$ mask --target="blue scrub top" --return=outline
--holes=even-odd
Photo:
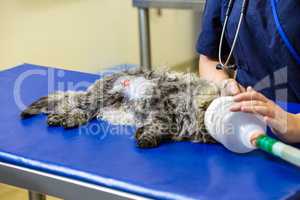
[[[238,67],[236,79],[244,86],[252,86],[269,98],[275,100],[281,100],[293,102],[300,102],[300,67],[284,43],[278,32],[272,12],[271,0],[250,0],[247,7],[245,17],[242,24],[236,47],[234,51],[234,61]],[[207,0],[203,18],[202,30],[197,43],[197,50],[199,54],[205,55],[213,59],[218,59],[218,48],[227,8],[229,0]],[[296,51],[300,52],[300,0],[277,0],[277,10],[280,22],[284,30]],[[243,0],[235,0],[234,5],[228,23],[225,35],[225,41],[223,45],[223,54],[228,55],[235,35],[242,5]]]

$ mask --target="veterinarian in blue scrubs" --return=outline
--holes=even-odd
[[[218,70],[219,58],[219,46],[226,13],[229,6],[229,0],[207,0],[203,17],[202,31],[197,42],[197,50],[200,55],[199,70],[201,76],[224,86],[229,93],[235,96],[236,104],[232,107],[232,111],[240,111],[260,114],[279,137],[288,142],[295,143],[300,142],[300,115],[291,114],[284,111],[273,102],[276,100],[280,100],[300,103],[300,0],[247,0],[245,6],[244,15],[233,52],[231,61],[237,67],[235,79],[230,79],[226,69]],[[242,10],[243,0],[234,0],[232,6],[225,30],[222,46],[222,53],[221,57],[224,62],[227,58],[233,45]]]

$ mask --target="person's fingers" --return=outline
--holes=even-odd
[[[272,129],[277,130],[275,129],[280,129],[280,124],[277,122],[278,121],[273,118],[266,116],[262,119],[264,119],[265,123],[269,125]]]
[[[241,111],[241,108],[244,107],[260,106],[264,105],[266,103],[264,103],[260,101],[252,100],[254,101],[245,101],[234,103],[232,107],[231,106],[231,111],[235,112],[240,111]]]
[[[275,110],[270,108],[268,104],[264,102],[255,100],[251,100],[253,101],[246,101],[235,103],[233,105],[230,109],[230,111],[235,112],[243,112],[257,114],[264,116],[275,117]]]
[[[276,135],[277,134],[282,135],[286,133],[287,129],[287,126],[286,126],[280,122],[280,121],[275,118],[269,117],[265,116],[267,117],[264,117],[265,122],[266,122]]]
[[[233,104],[230,109],[230,111],[235,112],[243,111],[241,110],[244,106],[246,107],[262,105],[263,103],[259,101],[241,101],[243,102],[238,102]]]
[[[243,106],[261,106],[266,105],[266,103],[258,100],[251,100],[249,101],[245,101],[238,103],[241,104]]]
[[[235,105],[231,106],[230,111],[233,112],[240,112],[241,110],[241,106],[242,108],[241,104],[233,104]]]
[[[257,114],[264,116],[273,117],[274,117],[274,114],[273,113],[268,107],[264,106],[242,106],[241,109],[242,112]]]
[[[256,100],[265,102],[266,104],[268,101],[268,99],[261,94],[253,90],[247,90],[247,92],[241,93],[235,96],[234,99],[235,102],[248,101]]]

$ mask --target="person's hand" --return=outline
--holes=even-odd
[[[292,114],[287,112],[281,108],[273,102],[260,93],[256,91],[250,87],[248,87],[246,92],[239,94],[234,97],[235,104],[231,107],[231,111],[236,112],[243,112],[257,114],[263,117],[263,118],[266,123],[278,137],[286,141],[291,143],[295,143],[300,142],[300,119],[299,115]]]
[[[221,96],[234,96],[238,94],[246,91],[244,87],[239,84],[236,80],[232,79],[226,79],[220,82],[219,86],[221,94]]]

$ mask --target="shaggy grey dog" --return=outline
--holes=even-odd
[[[204,124],[204,113],[210,103],[221,94],[217,85],[201,79],[195,75],[190,73],[182,74],[167,72],[160,72],[137,70],[129,70],[129,71],[117,73],[110,75],[98,80],[84,92],[58,92],[42,98],[32,104],[22,112],[21,117],[25,119],[41,113],[48,114],[48,120],[47,121],[50,126],[61,126],[65,128],[72,128],[80,126],[97,117],[101,119],[103,115],[103,110],[117,109],[121,108],[127,112],[133,113],[134,119],[134,124],[138,127],[135,135],[138,146],[142,148],[149,148],[158,146],[162,141],[180,141],[184,140],[207,143],[215,142],[207,133]]]

